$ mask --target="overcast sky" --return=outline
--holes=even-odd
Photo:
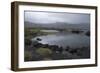
[[[76,13],[66,13],[68,12],[64,13],[50,12],[43,12],[29,11],[25,11],[25,21],[31,22],[34,23],[38,23],[45,24],[52,23],[61,22],[75,24],[85,23],[88,24],[90,23],[90,14],[84,14],[80,13],[82,14]]]

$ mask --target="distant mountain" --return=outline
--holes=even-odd
[[[59,22],[49,24],[45,24],[35,23],[28,22],[24,22],[25,26],[26,27],[33,28],[31,27],[38,28],[47,28],[51,29],[49,28],[58,29],[78,29],[89,30],[90,29],[90,25],[88,24],[83,23],[77,24],[72,24]]]

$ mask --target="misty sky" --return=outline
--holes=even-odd
[[[80,13],[82,14],[78,13],[69,13],[65,12],[67,13],[63,13],[59,12],[61,13],[53,12],[44,12],[30,11],[25,11],[25,22],[28,21],[26,22],[36,23],[47,24],[59,22],[65,23],[78,24],[82,23],[85,24],[83,23],[88,24],[90,23],[90,14],[84,14]]]

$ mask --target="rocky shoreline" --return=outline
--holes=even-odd
[[[24,60],[27,61],[34,61],[49,60],[56,60],[71,59],[83,59],[90,58],[90,48],[88,47],[74,48],[69,47],[71,46],[66,46],[66,48],[60,47],[56,45],[42,44],[37,41],[33,41],[27,40],[25,44],[25,51],[24,56],[25,54]]]

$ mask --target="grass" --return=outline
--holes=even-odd
[[[32,59],[32,52],[28,51],[25,51],[24,56],[26,57],[24,57],[26,61],[28,61]]]
[[[38,48],[36,51],[37,53],[45,57],[49,57],[52,53],[52,51],[48,48]]]

